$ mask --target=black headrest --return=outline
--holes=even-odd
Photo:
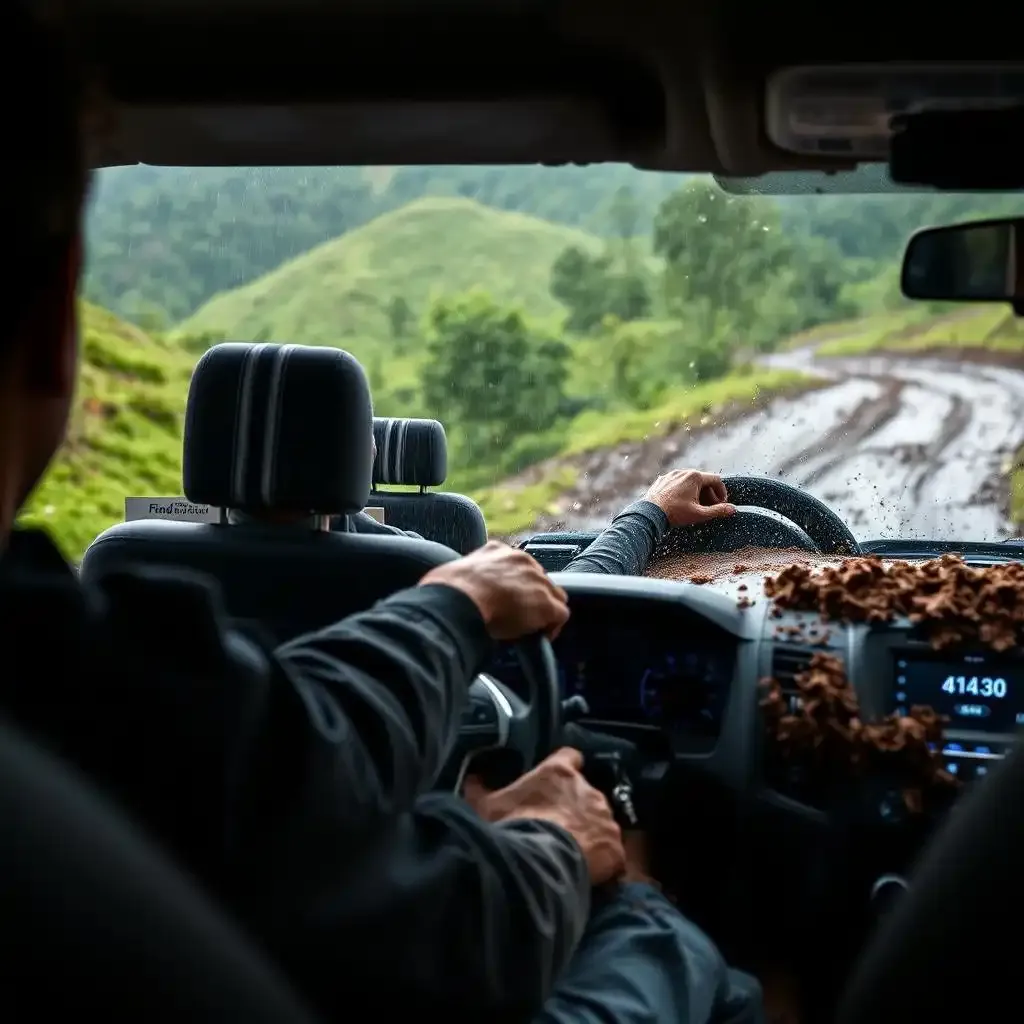
[[[190,386],[186,416],[183,461],[183,485],[186,496],[193,502],[246,510],[270,509],[323,514],[349,514],[366,506],[371,483],[372,409],[368,383],[361,365],[348,353],[329,347],[234,343],[223,343],[208,350],[196,366]]]
[[[373,432],[376,449],[372,476],[373,484],[414,485],[424,487],[441,485],[447,476],[447,441],[443,425],[434,419],[375,418],[373,422]]]

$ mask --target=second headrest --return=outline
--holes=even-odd
[[[444,427],[439,421],[429,419],[375,418],[373,422],[375,453],[372,475],[373,484],[410,485],[429,487],[442,485],[447,475],[447,442]]]

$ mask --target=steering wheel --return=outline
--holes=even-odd
[[[730,502],[738,508],[735,515],[696,526],[669,529],[651,560],[671,555],[685,553],[734,551],[749,546],[776,548],[798,548],[816,554],[841,556],[861,553],[860,545],[843,520],[823,502],[799,488],[775,479],[749,476],[732,476],[723,478]]]
[[[1020,963],[1020,942],[1011,938],[1024,910],[1020,875],[1024,854],[1024,746],[1019,746],[1001,765],[958,802],[926,848],[906,891],[877,931],[839,1004],[838,1024],[874,1024],[878,1021],[919,1020],[933,1023],[1004,1020],[1007,1006],[1012,1004]]]
[[[455,751],[448,761],[457,765],[457,774],[451,782],[456,792],[461,790],[463,779],[471,761],[479,754],[494,752],[496,769],[506,783],[536,765],[556,748],[561,730],[561,697],[558,671],[551,643],[542,633],[518,641],[514,648],[529,696],[528,702],[492,675],[480,674],[471,684]],[[489,773],[492,789],[499,782],[493,770]]]

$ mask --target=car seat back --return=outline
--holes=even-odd
[[[430,568],[458,557],[451,549],[425,540],[327,531],[329,516],[355,514],[368,504],[372,457],[372,415],[368,384],[359,363],[345,352],[332,348],[228,343],[212,347],[197,364],[190,389],[185,428],[183,475],[185,495],[193,502],[244,511],[247,521],[239,526],[147,520],[119,524],[103,532],[86,551],[81,568],[83,580],[134,562],[202,571],[218,582],[227,614],[239,621],[257,625],[278,641],[333,623],[419,581]],[[269,512],[296,517],[288,526],[267,524],[259,518]]]
[[[487,529],[483,514],[478,505],[467,496],[447,492],[427,491],[427,487],[437,487],[444,483],[447,473],[447,441],[443,425],[435,420],[422,419],[374,418],[373,432],[376,449],[372,470],[372,487],[369,504],[383,508],[386,522],[402,530],[415,532],[422,537],[445,545],[463,555],[487,543]],[[413,486],[420,488],[416,493],[383,490],[392,485]]]

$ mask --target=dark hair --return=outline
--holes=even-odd
[[[3,275],[3,306],[0,351],[1,355],[41,288],[50,282],[73,237],[79,232],[88,179],[85,137],[89,86],[77,43],[70,5],[59,0],[0,0],[0,92],[4,97],[3,130],[15,155],[5,161],[0,188],[0,224],[9,258]]]

